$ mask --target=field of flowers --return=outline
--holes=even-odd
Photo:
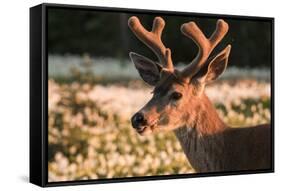
[[[75,180],[105,178],[140,176],[193,173],[194,171],[186,159],[180,146],[173,133],[160,133],[156,135],[146,136],[139,136],[132,128],[129,120],[132,114],[140,108],[151,96],[151,89],[142,85],[142,82],[138,82],[123,84],[109,84],[105,85],[83,82],[62,83],[49,78],[48,85],[49,114],[48,123],[48,139],[49,143],[48,152],[48,178],[50,182],[55,181]],[[270,122],[270,85],[268,82],[251,80],[224,80],[207,87],[206,93],[215,105],[219,114],[226,123],[232,126],[248,125],[264,123]]]

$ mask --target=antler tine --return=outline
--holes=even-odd
[[[228,31],[229,27],[227,23],[223,20],[221,19],[220,18],[217,22],[215,31],[213,33],[209,39],[210,43],[214,46],[212,47],[215,48],[217,44],[221,41]]]
[[[210,38],[206,38],[204,34],[194,22],[190,22],[182,25],[181,30],[184,35],[190,38],[196,43],[199,48],[199,51],[197,55],[192,61],[182,72],[183,76],[190,75],[192,76],[198,72],[198,71],[204,64],[208,58],[212,51],[223,38],[227,32],[228,30],[228,24],[220,18],[217,22],[216,28]]]
[[[161,63],[165,64],[167,66],[165,66],[167,70],[173,71],[173,65],[171,59],[171,54],[170,49],[166,48],[161,39],[162,32],[164,28],[165,24],[165,21],[160,17],[155,17],[154,21],[153,22],[153,26],[151,32],[147,31],[142,25],[137,17],[133,16],[129,18],[128,23],[128,24],[130,28],[140,41],[141,41],[153,51],[156,55]]]

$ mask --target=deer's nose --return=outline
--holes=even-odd
[[[137,128],[135,129],[141,128],[144,124],[145,126],[146,121],[143,113],[139,112],[137,113],[133,116],[131,120],[133,128]]]

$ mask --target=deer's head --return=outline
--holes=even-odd
[[[212,51],[222,39],[228,31],[228,24],[222,20],[218,20],[216,28],[210,38],[206,38],[203,33],[193,21],[182,25],[181,30],[184,35],[190,38],[196,43],[199,48],[199,52],[190,64],[181,71],[177,70],[173,65],[170,49],[165,47],[161,39],[161,35],[164,28],[165,23],[163,19],[159,17],[155,17],[151,33],[147,31],[141,24],[137,17],[134,16],[129,19],[128,24],[130,28],[138,38],[152,50],[158,58],[158,62],[153,61],[141,55],[131,52],[130,57],[143,80],[148,84],[154,87],[152,99],[132,117],[131,121],[134,128],[141,134],[148,134],[159,131],[168,131],[186,125],[191,127],[196,118],[196,114],[200,106],[200,100],[204,95],[204,88],[206,84],[216,79],[223,73],[226,68],[231,47],[230,45],[213,57],[209,57]]]

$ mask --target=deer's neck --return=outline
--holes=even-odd
[[[209,99],[204,95],[201,99],[200,105],[197,105],[196,110],[195,119],[191,122],[187,118],[188,123],[184,126],[176,129],[175,133],[180,142],[183,149],[190,163],[197,172],[210,172],[219,171],[223,170],[225,165],[223,159],[222,155],[224,155],[225,150],[224,145],[224,141],[223,132],[228,128],[219,117],[215,109]]]

